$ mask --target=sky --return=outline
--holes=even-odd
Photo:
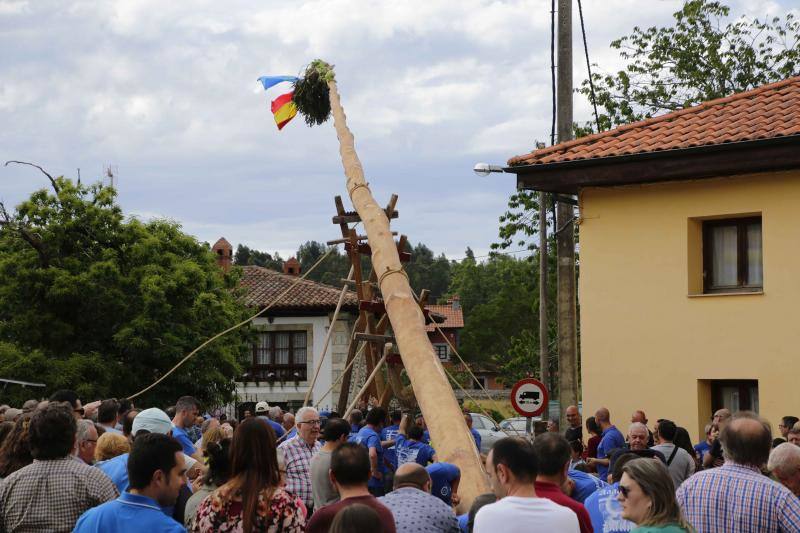
[[[278,132],[262,87],[255,81],[261,75],[296,75],[315,57],[334,63],[342,101],[372,193],[382,205],[396,192],[400,216],[392,228],[452,259],[461,259],[468,246],[480,257],[498,237],[498,220],[515,188],[514,174],[495,174],[481,179],[471,171],[476,162],[503,164],[511,157],[532,150],[536,140],[549,141],[551,103],[550,80],[550,2],[546,0],[470,0],[380,1],[360,0],[268,1],[0,0],[0,160],[34,161],[53,174],[95,182],[111,167],[125,214],[146,219],[161,217],[179,222],[185,231],[210,244],[223,235],[231,242],[290,257],[302,242],[331,240],[341,236],[331,221],[334,195],[342,195],[350,209],[333,122],[309,129],[299,116]],[[669,25],[681,0],[583,0],[590,58],[600,72],[613,72],[623,65],[608,43],[638,27]],[[0,201],[12,207],[48,181],[29,166],[0,167]],[[787,12],[792,0],[728,0],[733,14],[763,17]],[[587,78],[576,5],[574,9],[574,85]],[[576,94],[574,116],[579,123],[591,119],[588,101]]]

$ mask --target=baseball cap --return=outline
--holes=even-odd
[[[146,430],[152,433],[168,434],[172,428],[172,422],[163,410],[156,408],[149,408],[139,413],[134,419],[132,425],[132,434],[135,435],[141,430]]]
[[[256,413],[267,412],[269,409],[269,405],[266,401],[262,401],[257,403],[255,407],[255,411]]]

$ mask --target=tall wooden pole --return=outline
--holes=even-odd
[[[540,380],[549,390],[549,355],[548,332],[548,254],[547,231],[547,194],[540,191],[538,195],[539,207],[539,338]],[[549,411],[546,404],[544,409],[545,417]]]
[[[558,301],[559,395],[561,427],[566,427],[565,413],[566,407],[578,404],[577,377],[577,339],[574,219],[574,209],[571,204],[559,202],[557,210],[556,236],[557,240]],[[573,89],[572,68],[572,0],[558,0],[557,85],[557,126],[559,143],[573,139],[573,119],[572,96]]]
[[[346,184],[350,198],[364,226],[372,252],[372,262],[403,363],[426,421],[439,458],[443,461],[456,464],[462,473],[459,488],[463,509],[468,509],[475,497],[490,490],[488,479],[482,467],[479,455],[447,377],[435,353],[426,333],[422,311],[415,299],[399,258],[397,246],[393,238],[385,211],[374,199],[364,177],[363,169],[355,150],[353,135],[348,128],[335,81],[329,81],[331,109],[340,146],[341,159],[347,179]]]

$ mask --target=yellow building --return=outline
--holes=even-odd
[[[685,426],[697,440],[715,408],[754,409],[772,423],[775,434],[782,415],[800,415],[800,309],[800,76],[750,91],[513,158],[509,170],[518,174],[518,187],[578,196],[579,252],[579,287],[582,395],[585,417],[603,405],[611,410],[612,421],[625,428],[634,409],[643,409],[652,421],[665,417]]]

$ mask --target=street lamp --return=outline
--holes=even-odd
[[[475,174],[481,177],[485,177],[492,173],[502,173],[506,171],[503,168],[503,167],[486,163],[477,163],[474,167]]]

